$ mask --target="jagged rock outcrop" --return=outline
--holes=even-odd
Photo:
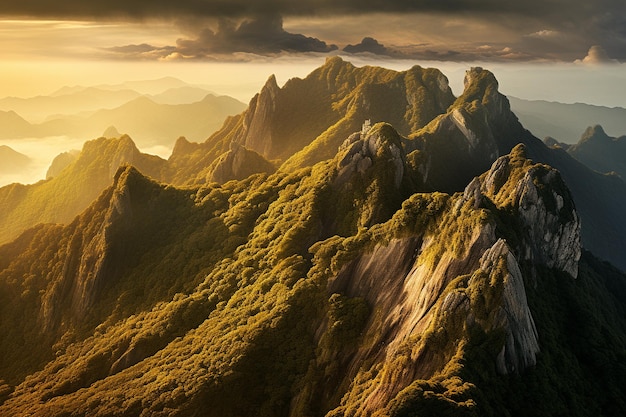
[[[383,164],[386,170],[390,170],[394,188],[399,188],[404,175],[404,154],[399,135],[390,125],[379,124],[373,127],[368,126],[361,131],[350,135],[342,144],[338,150],[341,158],[337,165],[338,171],[336,183],[341,184],[356,173],[363,175],[378,162]]]
[[[256,152],[249,150],[242,146],[235,143],[231,143],[230,151],[222,155],[209,167],[209,173],[207,177],[209,182],[217,182],[222,184],[231,180],[241,180],[258,173],[266,173],[270,174],[275,171],[275,167],[268,161]]]
[[[243,130],[244,134],[238,141],[239,144],[270,158],[277,156],[280,150],[274,149],[276,139],[272,135],[273,119],[275,115],[277,103],[277,99],[280,89],[277,84],[276,77],[271,75],[259,93],[253,97],[249,104],[248,109],[244,114],[243,119]]]
[[[362,130],[351,135],[339,146],[336,157],[330,161],[336,173],[332,182],[332,193],[335,204],[325,209],[328,213],[327,222],[333,225],[328,227],[344,233],[350,233],[360,227],[367,227],[387,220],[397,210],[410,191],[409,180],[405,174],[405,158],[401,137],[391,125],[384,123],[378,123],[372,126],[365,124]]]
[[[525,247],[523,251],[523,259],[567,272],[575,278],[579,272],[577,264],[581,254],[580,243],[580,219],[575,209],[571,195],[556,169],[543,165],[536,165],[528,168],[512,190],[507,187],[507,181],[521,161],[526,158],[525,146],[521,144],[512,149],[511,154],[499,158],[485,175],[480,189],[498,205],[511,206],[515,209],[524,228]],[[465,199],[476,194],[476,179],[465,189]]]
[[[491,329],[504,329],[506,341],[496,359],[497,371],[503,374],[522,371],[527,368],[536,364],[536,356],[540,350],[540,346],[537,331],[532,314],[528,305],[523,275],[515,257],[505,240],[499,239],[493,246],[485,251],[480,260],[480,270],[485,271],[491,271],[490,280],[495,280],[499,278],[502,280],[502,305],[495,313],[495,318]],[[469,288],[475,284],[472,280],[477,278],[472,277],[468,284]],[[504,274],[504,277],[496,277],[495,274]],[[503,265],[498,265],[501,261]]]

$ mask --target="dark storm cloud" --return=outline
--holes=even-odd
[[[492,25],[505,25],[518,34],[519,42],[512,46],[524,54],[540,59],[582,59],[591,45],[600,45],[611,59],[626,60],[626,0],[537,0],[517,1],[483,0],[292,0],[5,0],[0,5],[0,17],[24,17],[33,18],[139,20],[154,18],[172,21],[231,19],[238,21],[255,16],[312,16],[331,19],[335,16],[361,16],[373,13],[409,15],[413,13],[429,12],[469,19],[482,19]],[[277,51],[324,51],[328,46],[323,41],[277,29],[277,25],[268,28],[273,31],[256,43],[249,35],[257,29],[253,26],[228,28],[224,25],[216,31],[197,30],[186,40],[180,41],[176,48],[193,52],[197,50],[198,54],[234,50],[248,52],[255,47],[265,54]],[[376,45],[361,44],[351,46],[375,53]],[[560,38],[543,36],[542,32],[559,34]],[[486,44],[497,43],[499,39],[481,39]],[[354,39],[360,39],[369,33],[354,33]],[[258,23],[265,23],[269,18],[261,19],[257,17]],[[224,41],[225,45],[215,45],[218,40]],[[337,26],[336,31],[341,32],[342,28]],[[459,40],[463,36],[459,30]]]
[[[228,20],[221,20],[216,33],[209,29],[202,30],[196,39],[178,40],[177,45],[177,51],[185,56],[201,57],[205,55],[238,52],[261,54],[273,54],[283,52],[329,52],[338,48],[334,45],[329,45],[318,39],[284,31],[282,18],[278,15],[264,15],[250,20],[245,20],[238,25]]]
[[[179,39],[176,46],[156,47],[147,44],[137,45],[131,45],[109,48],[107,50],[121,57],[132,57],[135,53],[137,58],[154,57],[164,58],[168,57],[173,58],[203,59],[236,53],[248,53],[258,55],[271,55],[285,52],[289,53],[314,52],[326,53],[337,49],[336,45],[330,45],[319,39],[298,34],[290,33],[284,30],[282,18],[278,15],[265,15],[252,19],[247,19],[238,24],[228,19],[220,19],[217,31],[207,28],[200,30],[198,35],[192,39]]]
[[[0,14],[5,16],[78,17],[118,16],[123,15],[134,17],[157,17],[174,18],[182,16],[231,17],[239,17],[262,13],[276,13],[287,15],[350,13],[435,11],[446,12],[483,12],[508,13],[541,16],[582,14],[586,15],[598,10],[615,11],[625,8],[622,0],[602,0],[593,2],[578,0],[533,0],[512,2],[497,0],[364,0],[337,0],[330,2],[326,0],[197,0],[59,0],[5,0],[0,7]]]
[[[398,54],[397,52],[388,48],[381,44],[375,39],[371,37],[366,37],[358,44],[354,45],[350,44],[343,48],[344,53],[345,52],[354,54],[359,53],[370,53],[378,55],[383,55],[390,56]]]

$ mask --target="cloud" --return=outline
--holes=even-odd
[[[561,34],[557,31],[553,30],[543,29],[527,35],[528,37],[541,38],[539,39],[553,38],[558,36]]]
[[[263,13],[274,13],[284,15],[312,15],[331,14],[423,12],[462,13],[472,12],[481,13],[503,13],[534,17],[540,15],[550,19],[560,15],[566,19],[584,16],[590,17],[596,10],[615,9],[623,9],[623,0],[602,0],[595,3],[581,0],[528,0],[524,2],[509,2],[498,0],[453,0],[449,1],[419,0],[335,0],[331,2],[324,0],[233,0],[131,0],[86,1],[82,0],[24,0],[3,2],[0,6],[0,15],[11,16],[52,17],[62,19],[105,17],[117,18],[121,16],[132,18],[176,18],[184,16],[223,17],[243,17]]]
[[[370,53],[378,55],[384,55],[388,56],[397,55],[397,52],[389,49],[380,43],[375,39],[371,37],[366,37],[358,44],[354,45],[350,44],[343,48],[343,51],[349,53],[353,54],[362,53]]]
[[[607,64],[616,63],[619,61],[609,58],[609,57],[606,51],[602,46],[598,45],[594,45],[590,47],[590,48],[586,56],[581,60],[577,60],[576,63],[591,64]]]
[[[203,28],[193,39],[179,39],[175,46],[157,47],[146,44],[107,48],[108,51],[121,57],[131,58],[134,54],[137,58],[154,57],[165,59],[209,59],[219,56],[244,53],[258,55],[273,55],[283,53],[303,53],[310,52],[327,53],[337,49],[337,45],[330,45],[319,39],[299,34],[290,33],[284,30],[282,18],[278,15],[263,15],[252,19],[247,19],[238,24],[228,19],[221,19],[216,31],[209,28]]]
[[[175,47],[159,47],[144,43],[142,44],[137,44],[104,48],[104,50],[109,52],[113,57],[124,59],[143,59],[150,60],[161,59],[170,55],[176,53]]]
[[[268,54],[280,52],[323,51],[333,48],[324,41],[345,44],[364,37],[383,38],[389,46],[363,43],[349,45],[358,51],[384,55],[400,50],[403,45],[380,32],[396,30],[393,22],[418,15],[432,17],[442,24],[435,28],[429,24],[431,38],[440,38],[439,43],[429,45],[430,50],[446,55],[448,49],[468,53],[471,45],[480,57],[478,47],[488,42],[498,49],[508,45],[533,60],[554,60],[571,61],[584,55],[589,44],[601,44],[612,57],[621,61],[626,60],[626,3],[622,0],[532,0],[511,2],[498,0],[454,0],[446,1],[424,0],[298,0],[109,0],[105,1],[79,0],[13,0],[0,3],[0,17],[28,17],[38,19],[130,21],[136,22],[165,21],[174,23],[195,21],[194,26],[175,47],[177,54],[199,57],[236,50],[240,53],[255,53]],[[268,17],[258,18],[265,14],[277,21],[296,19],[326,20],[326,33],[303,31],[288,32]],[[347,29],[342,25],[333,23],[350,19],[360,23],[367,17],[375,16],[381,23],[359,29],[356,24]],[[243,21],[240,25],[223,23],[215,30],[198,30],[199,25],[205,28],[219,20]],[[422,39],[406,37],[406,44],[422,43]],[[422,30],[420,25],[413,24],[407,31]],[[504,32],[516,37],[503,39],[499,35]],[[259,38],[258,43],[251,37],[255,30]],[[166,50],[156,50],[157,54],[166,54]],[[270,33],[259,32],[259,26]],[[298,33],[311,33],[313,38]]]

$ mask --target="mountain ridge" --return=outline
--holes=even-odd
[[[538,137],[543,138],[548,136],[556,138],[560,142],[571,144],[575,143],[587,126],[598,124],[602,125],[613,134],[619,134],[626,131],[626,122],[625,124],[626,110],[622,107],[610,107],[593,105],[582,103],[569,104],[539,100],[526,100],[513,97],[509,97],[513,110],[518,116],[524,125]]]
[[[26,229],[34,226],[38,223],[69,223],[77,215],[91,204],[102,191],[109,186],[120,164],[133,163],[145,172],[157,177],[165,161],[158,157],[140,153],[132,140],[127,136],[113,139],[101,138],[86,142],[81,153],[53,178],[29,185],[13,184],[0,188],[0,205],[3,214],[0,218],[0,228],[2,232],[2,243],[12,240]]]
[[[579,221],[569,192],[555,169],[528,161],[523,144],[494,162],[489,171],[470,182],[461,194],[417,193],[395,204],[386,196],[361,194],[375,184],[380,191],[396,189],[397,156],[407,170],[399,134],[389,125],[376,124],[359,138],[351,138],[333,159],[294,172],[252,176],[242,182],[178,189],[151,181],[129,166],[117,170],[114,183],[73,226],[47,226],[53,240],[72,247],[83,245],[82,256],[90,256],[91,247],[125,256],[115,245],[125,244],[145,254],[117,264],[129,269],[125,273],[105,272],[115,301],[89,310],[103,321],[113,311],[112,319],[81,336],[76,331],[54,358],[22,384],[10,385],[12,392],[0,406],[0,411],[61,415],[70,408],[76,415],[136,415],[146,412],[191,416],[201,408],[211,415],[366,415],[374,411],[398,417],[412,410],[453,412],[458,415],[515,413],[504,394],[524,385],[532,395],[543,392],[526,369],[551,370],[547,357],[563,350],[579,358],[560,338],[555,348],[544,341],[546,327],[556,322],[537,306],[537,296],[553,279],[580,296],[575,283],[591,280],[586,256],[580,269]],[[180,289],[141,271],[157,258],[166,263],[186,253],[188,243],[210,257],[187,271],[171,270]],[[20,303],[61,290],[57,278],[75,279],[60,268],[47,281],[23,283],[30,291]],[[47,240],[35,235],[48,232],[40,228],[1,248],[1,253],[37,242],[34,251],[45,251]],[[161,304],[125,293],[125,281],[137,289],[133,277],[147,279],[142,285],[163,295]],[[143,226],[132,219],[163,225],[170,224],[139,209],[171,217],[170,239],[154,238],[163,228]],[[580,407],[582,414],[608,400],[619,407],[619,394],[609,391]],[[58,240],[83,222],[95,240]],[[566,363],[584,376],[568,373],[571,384],[583,380],[590,370],[568,356]],[[29,261],[26,256],[3,265],[2,285],[12,285],[5,275]],[[553,399],[542,407],[547,416],[561,403]],[[552,386],[559,393],[571,392],[567,381]],[[333,204],[355,198],[365,200],[353,206]],[[81,266],[70,253],[59,261]],[[152,244],[130,244],[123,235]],[[625,326],[614,311],[612,326]],[[479,363],[489,363],[481,375],[474,367]],[[395,286],[402,298],[382,289]],[[130,300],[145,305],[136,313]],[[391,209],[371,216],[380,205]],[[36,268],[47,268],[45,255]],[[367,157],[373,158],[371,164],[358,164]],[[608,370],[606,382],[617,378]],[[31,290],[43,284],[44,293]],[[572,294],[564,302],[577,302]],[[219,230],[229,238],[214,236]],[[501,388],[491,390],[491,380]]]
[[[595,173],[561,149],[549,149],[518,122],[492,73],[477,66],[467,71],[464,94],[453,99],[438,71],[415,68],[405,72],[355,67],[334,57],[305,79],[288,82],[281,90],[271,78],[250,111],[227,119],[221,130],[201,144],[180,137],[168,161],[140,154],[129,136],[89,141],[81,157],[44,184],[59,194],[68,187],[60,178],[80,179],[87,173],[107,181],[99,197],[67,224],[39,224],[0,247],[0,348],[0,414],[103,416],[326,416],[330,417],[435,415],[486,416],[621,415],[626,409],[626,274],[595,257],[588,248],[619,263],[622,248],[624,181]],[[325,131],[300,123],[310,112],[284,122],[276,116],[291,97],[304,85],[319,87],[304,98],[332,116]],[[306,145],[281,164],[282,158],[267,160],[282,142],[296,126],[308,131],[293,139]],[[382,114],[403,108],[399,125],[366,117],[365,103]],[[9,203],[36,188],[17,186],[0,189]],[[412,105],[404,92],[408,84],[415,86]],[[424,113],[412,111],[425,102]]]

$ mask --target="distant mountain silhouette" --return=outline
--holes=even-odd
[[[155,102],[161,104],[170,104],[172,105],[192,103],[200,101],[206,98],[211,92],[203,88],[188,86],[183,86],[181,87],[169,89],[161,93],[154,95],[147,95]]]
[[[509,96],[512,110],[519,118],[522,124],[536,136],[542,138],[549,136],[554,138],[560,142],[571,144],[576,143],[581,133],[589,126],[600,124],[608,131],[618,134],[626,131],[626,109],[619,107],[612,108],[579,103],[573,104],[566,104],[555,102],[525,100]]]
[[[55,136],[66,136],[90,138],[97,137],[109,126],[114,125],[121,131],[133,135],[140,147],[161,144],[171,146],[175,138],[183,135],[195,140],[202,140],[218,129],[226,117],[240,112],[246,107],[243,103],[226,96],[215,96],[209,94],[198,102],[186,104],[159,104],[145,96],[139,96],[114,109],[101,109],[88,114],[64,116],[58,116],[40,124],[30,124],[14,112],[0,112],[0,134],[0,138],[10,139]]]
[[[0,129],[1,133],[0,138],[5,139],[12,139],[32,136],[35,132],[35,127],[15,112],[11,110],[12,111],[0,111]]]
[[[66,94],[61,94],[50,96],[40,96],[29,98],[21,98],[9,97],[0,99],[0,110],[12,110],[19,114],[32,123],[37,124],[58,115],[67,115],[98,110],[104,108],[113,108],[121,105],[142,95],[135,91],[127,89],[121,90],[108,90],[92,87],[67,90]],[[4,138],[6,135],[4,127],[0,125],[0,133]]]
[[[0,145],[0,174],[5,174],[16,173],[26,168],[31,161],[28,156],[23,154],[16,151],[10,147],[5,145]]]
[[[569,147],[567,150],[572,156],[594,170],[603,173],[615,172],[626,182],[626,136],[621,136],[616,138],[608,136],[600,125],[596,125],[588,127],[580,138],[579,142]]]

